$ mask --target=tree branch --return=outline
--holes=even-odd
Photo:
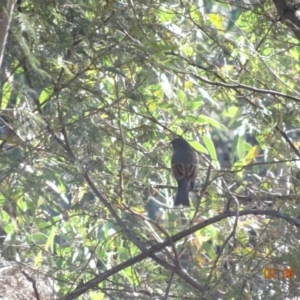
[[[77,299],[81,295],[88,291],[88,290],[93,289],[99,284],[113,275],[128,267],[129,267],[149,257],[150,257],[157,261],[164,266],[169,264],[165,261],[159,259],[159,262],[156,258],[155,253],[160,251],[166,247],[184,238],[188,235],[195,233],[195,232],[204,228],[209,225],[216,223],[224,219],[231,217],[237,217],[237,211],[229,211],[223,213],[204,221],[177,234],[172,236],[163,242],[155,245],[149,248],[144,247],[145,250],[140,254],[116,266],[111,269],[104,272],[93,279],[84,284],[80,284],[75,290],[67,295],[63,300],[70,300]],[[259,215],[279,218],[284,220],[288,223],[299,228],[300,228],[300,221],[296,219],[286,216],[274,210],[253,210],[244,210],[239,212],[239,216],[254,215]],[[194,287],[193,284],[194,279],[193,279],[183,270],[174,269],[176,268],[171,265],[175,273],[184,279]],[[196,282],[200,289],[202,293],[201,299],[205,299],[205,295],[202,295],[207,291],[197,282]]]
[[[12,15],[14,7],[14,1],[12,0],[0,0],[0,70],[1,68],[2,62],[4,54],[5,46],[8,35],[10,25],[12,17]]]

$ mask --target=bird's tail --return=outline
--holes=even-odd
[[[188,182],[187,178],[184,178],[178,181],[178,188],[177,193],[175,199],[174,206],[177,206],[182,205],[188,207],[190,206],[189,197],[189,189]]]

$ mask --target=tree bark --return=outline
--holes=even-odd
[[[0,70],[2,64],[5,46],[9,30],[9,28],[11,20],[14,7],[14,0],[0,0]]]

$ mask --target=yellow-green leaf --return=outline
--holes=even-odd
[[[3,86],[3,94],[1,104],[1,108],[2,110],[6,108],[9,102],[10,97],[11,95],[12,87],[10,83],[9,82],[5,82]]]
[[[251,163],[255,158],[258,154],[260,150],[259,146],[258,145],[254,145],[256,146],[253,146],[247,154],[244,159],[245,163],[245,165],[247,165]]]
[[[207,15],[208,18],[213,25],[220,31],[224,31],[223,22],[223,17],[220,15],[215,13],[211,13]]]

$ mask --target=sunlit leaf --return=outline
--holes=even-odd
[[[216,166],[217,164],[217,156],[214,144],[209,135],[204,135],[203,138],[203,140],[207,150],[208,150],[210,156],[212,160],[213,165]]]
[[[53,94],[53,87],[46,87],[41,93],[39,97],[39,102],[42,108],[45,105],[48,100]]]
[[[2,91],[2,96],[1,105],[1,109],[5,109],[9,103],[10,98],[12,90],[12,88],[11,84],[7,81],[3,84]]]
[[[148,107],[150,111],[155,111],[157,108],[157,102],[152,100],[151,102],[151,100],[147,102],[147,107]]]
[[[195,121],[196,121],[201,124],[209,124],[216,128],[223,129],[221,130],[225,130],[227,131],[226,125],[225,127],[224,125],[220,123],[216,120],[204,115],[199,115],[201,116],[197,117]]]
[[[45,244],[45,250],[50,251],[52,252],[50,253],[53,253],[54,247],[54,239],[56,232],[56,227],[54,226],[52,226],[50,233],[48,236],[47,240]]]
[[[257,145],[256,145],[252,147],[247,154],[244,159],[246,165],[250,164],[256,157],[258,154],[260,150],[259,146]]]
[[[190,46],[186,45],[185,45],[181,47],[181,49],[183,53],[184,54],[188,56],[190,56],[194,55],[194,48]]]
[[[177,93],[177,98],[182,102],[186,102],[187,100],[185,93],[181,90],[178,90]]]
[[[203,102],[201,101],[188,101],[188,103],[186,105],[187,110],[196,110],[203,105]]]
[[[198,151],[203,153],[208,154],[208,152],[206,148],[198,142],[196,141],[191,141],[189,142],[194,149]]]
[[[220,15],[216,13],[211,13],[207,14],[207,16],[208,18],[214,26],[220,31],[224,31],[223,22],[223,17]]]
[[[161,85],[162,89],[167,97],[170,98],[172,98],[173,93],[172,92],[172,88],[166,75],[162,74],[161,77]]]
[[[43,251],[41,251],[43,250],[39,251],[37,255],[35,256],[34,263],[35,266],[40,266],[43,260]]]
[[[168,22],[172,20],[173,20],[173,19],[175,15],[174,16],[174,11],[165,9],[162,9],[158,15],[159,18],[162,23]]]
[[[239,110],[240,109],[236,106],[231,106],[226,109],[224,109],[223,113],[224,117],[232,118],[235,117]]]

